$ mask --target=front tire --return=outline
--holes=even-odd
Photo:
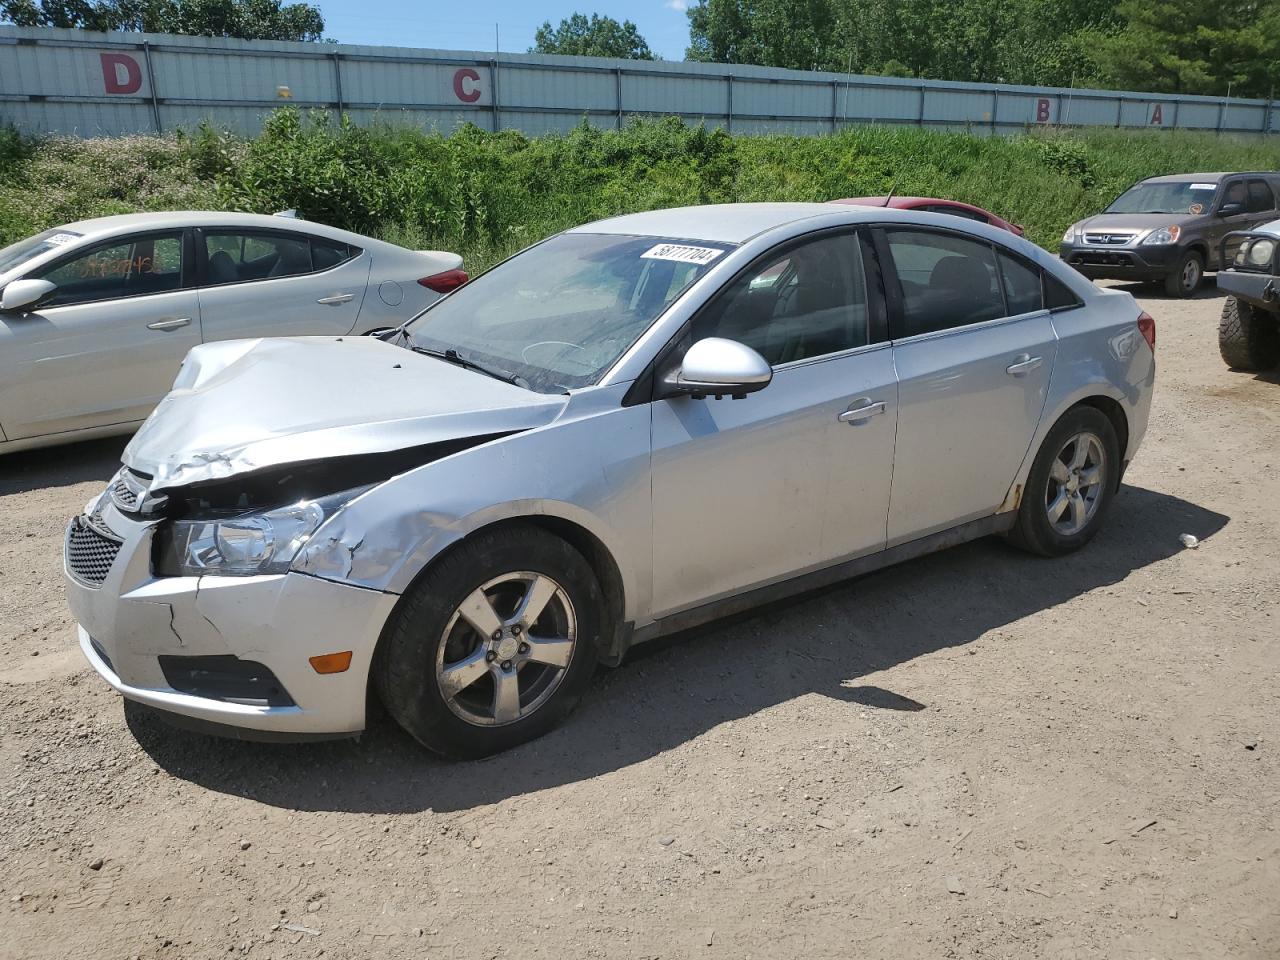
[[[1117,488],[1121,456],[1114,426],[1102,412],[1090,406],[1078,406],[1068,411],[1051,429],[1043,442],[1030,471],[1015,525],[1009,536],[1010,541],[1022,549],[1045,556],[1060,556],[1080,549],[1096,535]]]
[[[513,524],[477,534],[451,551],[414,583],[389,620],[374,661],[373,678],[378,697],[395,720],[424,746],[452,758],[473,759],[490,755],[547,733],[573,709],[592,678],[605,607],[597,579],[584,557],[568,543],[530,524]]]
[[[1164,285],[1166,294],[1172,297],[1189,298],[1199,289],[1204,277],[1204,260],[1198,252],[1188,250],[1177,262],[1173,271],[1165,277]]]
[[[1224,304],[1220,319],[1218,341],[1222,358],[1229,368],[1248,372],[1268,370],[1280,363],[1280,315],[1266,311],[1229,296]]]

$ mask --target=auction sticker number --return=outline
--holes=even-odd
[[[705,265],[711,262],[722,254],[722,250],[711,248],[664,243],[656,245],[640,256],[644,259],[655,259]]]

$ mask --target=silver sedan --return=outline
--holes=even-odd
[[[410,250],[352,233],[297,219],[233,213],[175,212],[106,217],[63,225],[0,249],[0,453],[134,430],[167,391],[186,352],[197,344],[244,337],[358,333],[401,323],[467,279],[456,253]]]
[[[85,657],[113,688],[184,723],[238,736],[346,736],[362,731],[372,695],[421,743],[452,756],[485,756],[551,729],[582,695],[597,663],[617,664],[633,644],[973,538],[1000,533],[1030,551],[1056,557],[1082,548],[1097,532],[1145,433],[1155,376],[1155,325],[1127,293],[1099,289],[1045,252],[1003,230],[930,213],[822,204],[760,204],[661,210],[586,225],[543,241],[461,288],[386,337],[235,341],[193,349],[171,393],[128,446],[118,477],[67,529],[66,579]]]

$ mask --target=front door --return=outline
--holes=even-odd
[[[197,246],[201,261],[200,298],[203,340],[208,342],[238,338],[313,335],[344,335],[355,327],[369,277],[371,256],[349,246],[291,231],[207,228],[200,230]]]
[[[1056,354],[1056,334],[1044,303],[1040,268],[983,240],[947,232],[913,228],[884,230],[883,237],[898,279],[889,281],[894,361],[899,381],[897,442],[887,536],[891,546],[995,513],[1004,500],[1026,454],[1044,408],[1049,379]]]
[[[199,342],[199,311],[196,292],[185,285],[183,231],[167,231],[108,241],[32,272],[31,276],[57,284],[56,293],[35,311],[0,313],[0,417],[9,440],[142,421],[169,389],[187,351]]]
[[[743,399],[677,397],[652,403],[653,577],[655,615],[659,617],[883,547],[897,409],[891,350],[882,335],[880,292],[869,298],[862,240],[852,232],[828,233],[789,244],[762,258],[699,313],[675,350],[676,359],[690,343],[713,335],[740,341],[759,351],[775,367],[772,383]]]

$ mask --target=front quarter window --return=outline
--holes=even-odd
[[[411,346],[435,352],[452,352],[461,360],[493,370],[539,392],[556,393],[594,384],[687,287],[703,275],[730,248],[721,244],[643,236],[569,233],[556,236],[511,258],[435,304],[407,326]]]

